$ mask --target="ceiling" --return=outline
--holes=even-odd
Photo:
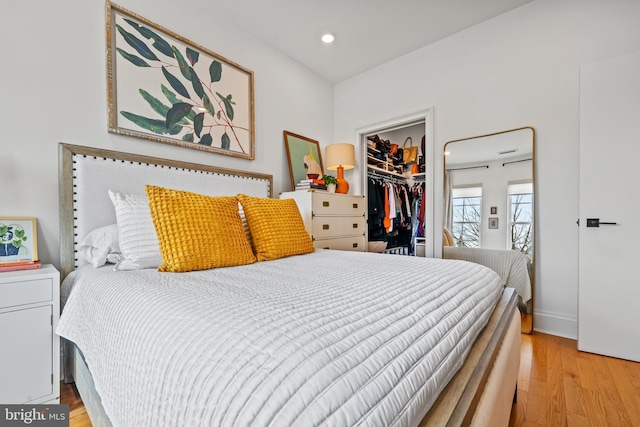
[[[216,9],[224,12],[224,19],[267,43],[331,82],[338,82],[470,27],[525,4],[533,0],[306,0],[235,0],[216,3]],[[327,32],[335,34],[337,40],[331,45],[324,45],[320,40],[321,35]]]

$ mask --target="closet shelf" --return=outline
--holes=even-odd
[[[373,170],[377,172],[394,176],[399,177],[403,179],[408,179],[405,175],[395,172],[383,169],[369,164],[367,167],[368,169]]]

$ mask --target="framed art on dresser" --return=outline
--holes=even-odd
[[[36,218],[30,217],[0,217],[0,266],[16,263],[24,263],[38,261],[37,244]]]
[[[287,131],[283,132],[289,167],[291,182],[291,189],[294,190],[297,184],[304,179],[322,179],[324,172],[322,161],[320,146],[318,141]]]

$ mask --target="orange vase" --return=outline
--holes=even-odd
[[[344,178],[344,168],[340,165],[337,170],[337,184],[336,193],[347,194],[349,189],[349,184]]]

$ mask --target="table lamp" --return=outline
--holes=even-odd
[[[344,143],[339,143],[328,145],[325,150],[325,155],[327,166],[327,170],[337,170],[337,185],[336,192],[344,194],[348,193],[349,187],[349,183],[344,178],[344,169],[353,169],[355,166],[355,158],[354,147],[352,144]]]

